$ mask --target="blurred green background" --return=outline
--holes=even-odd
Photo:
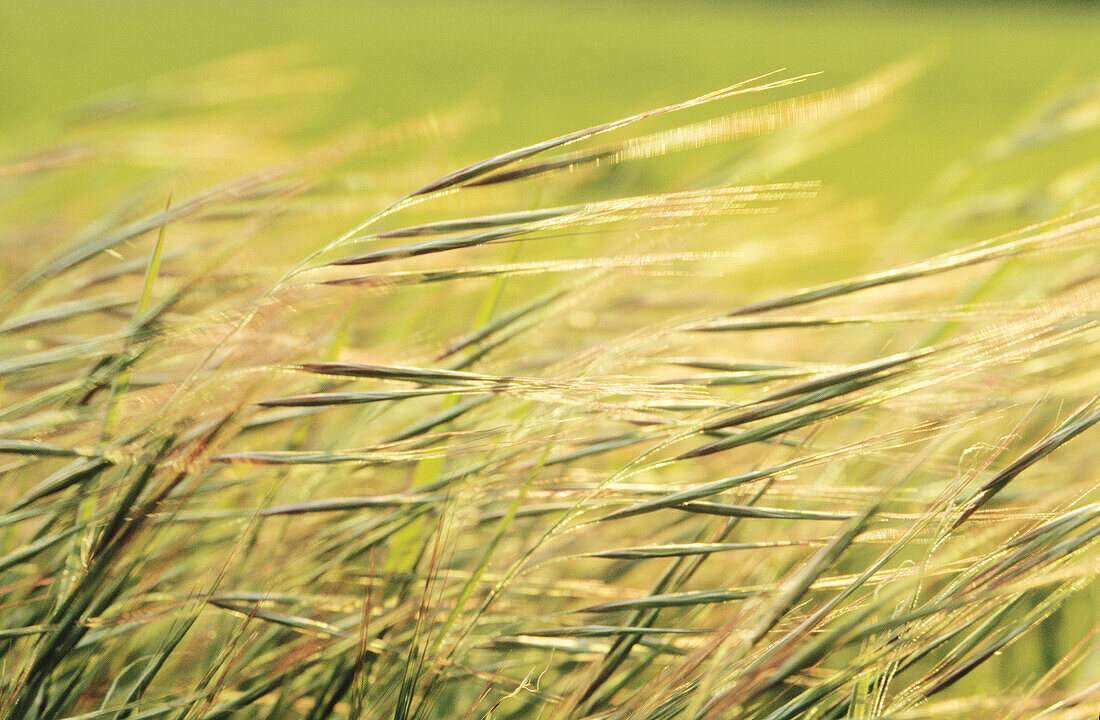
[[[944,167],[1007,128],[1037,101],[1100,73],[1100,11],[1097,3],[868,3],[620,2],[591,3],[539,0],[524,2],[220,2],[153,3],[125,0],[95,3],[0,0],[0,133],[4,155],[18,154],[19,146],[48,140],[61,113],[92,97],[218,57],[291,42],[304,42],[319,63],[348,69],[352,85],[314,113],[310,133],[322,133],[359,121],[383,123],[473,100],[489,117],[463,150],[469,159],[700,93],[783,67],[791,73],[821,72],[802,91],[839,86],[895,60],[921,56],[929,61],[929,72],[906,92],[906,105],[889,126],[862,139],[858,147],[801,170],[850,196],[875,196],[883,208],[897,207]],[[1082,148],[1065,142],[1047,150],[1060,156],[1049,164],[1082,158]]]

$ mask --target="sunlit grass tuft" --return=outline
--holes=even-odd
[[[873,223],[800,170],[805,160],[837,149],[919,66],[905,63],[833,92],[811,75],[778,73],[465,165],[442,150],[472,120],[469,108],[303,147],[293,139],[303,97],[338,86],[341,73],[313,68],[291,51],[238,57],[102,101],[75,114],[56,146],[3,163],[5,241],[0,296],[0,715],[12,718],[743,718],[1092,717],[1100,706],[1094,683],[1100,400],[1100,215],[1090,201],[1096,168],[1043,168],[1042,203],[991,203],[982,176],[1059,138],[1097,139],[1096,84],[1082,86],[950,169],[896,221]],[[648,190],[647,164],[678,159],[685,186]],[[721,142],[737,146],[717,167],[708,153]]]

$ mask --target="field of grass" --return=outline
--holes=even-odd
[[[555,3],[0,3],[0,438],[0,717],[17,719],[412,718],[1094,719],[1100,710],[1100,544],[1100,28],[1100,13],[1087,4],[955,5]]]

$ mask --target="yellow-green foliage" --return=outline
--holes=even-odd
[[[926,64],[901,61],[839,88],[809,74],[775,72],[699,97],[500,154],[457,170],[448,151],[481,116],[471,105],[304,144],[295,134],[301,110],[343,78],[284,48],[239,56],[170,77],[74,115],[43,150],[11,156],[0,168],[4,240],[0,250],[0,716],[7,718],[738,718],[1094,717],[1100,705],[1095,683],[1100,459],[1100,220],[1096,153],[1056,164],[1042,151],[1066,143],[1097,149],[1100,83],[1084,80],[1039,101],[1017,125],[956,161],[928,189],[905,192],[905,211],[884,219],[808,173],[806,164],[870,129]],[[1029,167],[1029,184],[996,182]]]

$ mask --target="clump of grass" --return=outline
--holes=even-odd
[[[1095,169],[1054,168],[1024,218],[1007,218],[965,185],[1043,144],[1095,134],[1097,85],[1087,86],[955,166],[894,225],[876,228],[798,169],[801,161],[827,151],[917,71],[912,63],[886,69],[848,88],[792,97],[811,77],[773,75],[492,157],[449,173],[438,152],[393,163],[399,143],[409,155],[464,127],[466,109],[391,128],[361,130],[308,150],[291,142],[296,106],[252,95],[211,103],[210,78],[249,76],[286,91],[334,78],[275,51],[215,66],[76,115],[57,148],[5,164],[8,238],[2,250],[0,490],[0,707],[8,718],[656,718],[1093,717],[1095,633],[1100,327]],[[175,131],[213,129],[237,158],[200,146],[170,180],[122,191],[153,168],[179,164]],[[638,190],[620,173],[670,153],[687,153],[677,188]],[[715,163],[707,147],[740,142],[739,154]]]

